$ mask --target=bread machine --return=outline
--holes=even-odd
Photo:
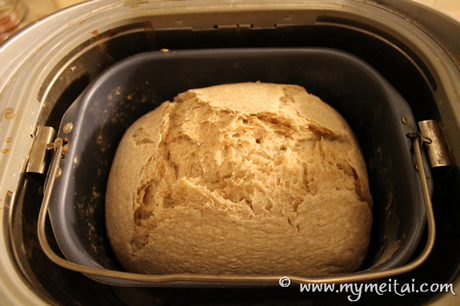
[[[54,177],[66,174],[55,160],[73,150],[65,135],[86,128],[75,123],[85,112],[79,110],[69,122],[63,120],[69,107],[91,90],[110,68],[139,54],[149,52],[179,54],[211,52],[213,58],[219,58],[219,50],[233,50],[240,53],[249,50],[333,50],[369,65],[398,94],[392,100],[397,106],[407,102],[412,114],[397,117],[394,124],[411,130],[405,132],[407,142],[414,145],[413,159],[408,168],[415,173],[426,173],[426,188],[421,187],[417,196],[422,204],[430,201],[425,222],[424,206],[415,207],[413,213],[397,216],[405,225],[421,220],[419,242],[398,267],[406,267],[396,273],[382,274],[367,278],[346,278],[349,283],[402,284],[452,284],[455,291],[460,255],[454,246],[460,237],[459,208],[456,204],[459,194],[459,103],[460,23],[454,17],[414,1],[354,1],[120,1],[92,0],[63,10],[45,17],[23,29],[0,45],[1,68],[0,73],[1,150],[0,163],[0,204],[3,214],[1,247],[2,267],[0,296],[5,305],[111,305],[226,304],[295,305],[348,304],[350,292],[300,292],[299,283],[315,282],[310,277],[294,279],[287,289],[279,285],[276,279],[265,279],[254,286],[246,279],[233,286],[231,278],[208,287],[208,279],[174,279],[175,285],[163,279],[161,285],[147,286],[137,283],[113,283],[111,276],[107,279],[94,277],[93,271],[67,264],[70,259],[45,215],[40,209],[51,195],[47,192],[54,183]],[[441,305],[459,302],[453,292],[417,292],[406,294],[363,292],[354,303],[361,304]],[[382,212],[381,222],[396,227],[395,223],[386,223],[396,211]],[[316,93],[327,97],[332,94],[318,84]],[[306,82],[326,77],[311,72]],[[101,236],[88,237],[98,249]],[[64,194],[62,206],[71,198],[71,194]],[[184,74],[181,82],[191,84],[186,79],[194,76]],[[84,214],[92,215],[91,207],[85,207]],[[397,239],[413,238],[413,232]],[[262,63],[260,67],[267,67],[272,59]],[[82,178],[91,184],[93,176]],[[358,120],[369,120],[370,113]],[[395,128],[388,128],[388,134],[394,133]],[[224,67],[234,77],[236,72]],[[335,81],[329,72],[327,80]],[[381,240],[389,233],[383,230]],[[423,150],[418,154],[418,141]],[[152,80],[162,80],[153,74]],[[402,199],[398,205],[405,207]]]

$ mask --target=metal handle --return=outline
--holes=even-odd
[[[281,277],[288,276],[293,283],[342,283],[366,281],[390,277],[411,271],[421,265],[429,255],[433,247],[435,239],[435,222],[429,190],[421,151],[421,147],[423,143],[423,136],[419,133],[410,133],[406,135],[412,139],[413,146],[416,158],[426,211],[428,231],[427,241],[423,250],[415,260],[403,266],[384,271],[372,272],[365,272],[343,275],[334,275],[322,277],[310,277],[283,275],[232,275],[182,274],[156,275],[149,275],[110,270],[85,266],[73,263],[55,254],[48,242],[45,232],[45,224],[49,203],[55,180],[59,170],[59,164],[63,150],[63,140],[59,138],[55,140],[55,156],[50,170],[49,181],[46,187],[38,221],[38,236],[40,244],[45,254],[55,263],[64,268],[83,273],[98,276],[150,283],[170,282],[179,281],[220,282],[271,283],[278,283]]]

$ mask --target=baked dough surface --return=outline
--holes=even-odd
[[[372,222],[372,200],[369,190],[366,167],[353,133],[343,118],[331,107],[299,86],[262,83],[257,82],[220,85],[201,89],[193,89],[178,95],[173,102],[167,101],[153,111],[140,118],[127,130],[118,147],[109,176],[106,195],[106,220],[108,237],[119,261],[129,271],[148,274],[192,273],[212,274],[315,275],[349,272],[359,269],[366,255]]]

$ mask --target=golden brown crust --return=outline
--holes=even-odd
[[[191,90],[179,94],[173,102],[164,102],[160,107],[136,121],[127,131],[119,145],[109,178],[106,197],[106,218],[108,235],[117,258],[128,271],[151,274],[182,273],[229,274],[286,274],[309,275],[348,272],[358,270],[366,255],[372,220],[372,200],[369,190],[366,168],[354,136],[344,119],[332,108],[299,86],[261,83],[238,83]]]

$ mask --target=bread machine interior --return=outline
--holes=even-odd
[[[305,87],[311,93],[321,97],[341,113],[354,131],[368,166],[369,180],[374,203],[373,232],[366,262],[360,269],[364,273],[387,270],[403,265],[413,253],[422,234],[425,221],[425,211],[418,183],[418,174],[412,164],[411,142],[406,135],[417,130],[401,121],[401,116],[410,121],[415,120],[406,102],[380,75],[364,62],[348,53],[329,48],[227,48],[221,49],[186,50],[163,52],[147,52],[123,60],[103,72],[78,98],[64,114],[58,133],[59,138],[66,139],[68,148],[59,166],[63,173],[55,180],[49,208],[50,217],[57,240],[65,256],[72,262],[87,266],[118,270],[106,237],[105,225],[127,224],[119,218],[103,218],[117,209],[107,210],[108,204],[115,205],[114,201],[104,203],[107,181],[117,145],[125,131],[138,118],[156,108],[164,107],[163,101],[168,100],[187,89],[224,84],[256,81],[281,84],[297,84]],[[311,276],[300,271],[309,265],[306,258],[299,267],[288,275]],[[217,284],[236,285],[220,275]],[[257,249],[261,260],[273,260],[266,257],[263,250]],[[252,283],[256,281],[244,278],[235,284]],[[120,176],[122,186],[127,184],[124,178],[131,175],[126,173]],[[203,286],[216,286],[215,282],[200,281]],[[241,258],[243,268],[245,255],[237,255],[235,250],[232,256]],[[65,128],[70,122],[74,126],[70,133]],[[142,128],[141,136],[145,139],[147,128]],[[113,279],[116,284],[134,284]],[[126,189],[121,198],[135,190]],[[179,277],[171,286],[181,284]],[[255,272],[258,281],[266,285]],[[102,277],[103,281],[110,282],[110,278]],[[317,116],[312,122],[321,122]],[[136,165],[132,163],[128,168],[133,169]],[[181,263],[190,259],[184,256]],[[174,267],[164,267],[172,272]],[[95,178],[88,182],[87,176]],[[293,247],[287,242],[285,248]],[[134,147],[127,152],[136,152]],[[173,160],[173,152],[168,160]],[[228,241],[228,249],[233,242]],[[139,285],[149,285],[139,281]],[[296,252],[303,247],[298,245]],[[350,221],[356,218],[354,213]],[[203,268],[201,273],[207,274]]]
[[[363,60],[379,73],[407,103],[412,111],[414,123],[400,117],[403,127],[424,120],[435,120],[444,125],[447,140],[453,150],[460,145],[451,141],[458,125],[448,106],[440,107],[442,101],[450,101],[452,85],[443,81],[447,78],[427,55],[442,44],[430,37],[411,40],[401,33],[406,26],[417,35],[420,30],[416,24],[391,7],[395,3],[368,3],[356,1],[331,1],[330,6],[313,2],[308,5],[297,4],[296,9],[288,10],[280,4],[271,7],[255,5],[250,9],[237,6],[229,8],[226,1],[219,2],[216,11],[207,11],[200,1],[193,1],[196,12],[192,13],[177,3],[147,3],[119,6],[103,1],[95,1],[82,11],[92,10],[93,15],[78,27],[68,28],[79,35],[55,35],[39,52],[48,52],[57,40],[66,47],[46,70],[33,94],[41,106],[36,119],[35,132],[44,127],[51,127],[58,132],[65,111],[103,71],[120,61],[137,54],[151,51],[234,48],[325,48],[343,51]],[[145,289],[138,287],[119,287],[93,280],[84,275],[63,269],[49,261],[40,248],[35,227],[43,193],[44,175],[30,171],[24,175],[14,197],[14,209],[9,214],[12,258],[31,289],[41,300],[74,305],[139,305],[144,302],[164,304],[194,301],[198,303],[269,303],[274,300],[282,300],[289,304],[313,302],[347,303],[346,294],[299,294],[297,288],[272,288],[268,290],[258,287],[196,288],[194,283],[186,283],[173,287],[167,285]],[[409,283],[414,279],[421,283],[448,283],[455,279],[460,253],[449,246],[460,236],[460,224],[454,220],[459,214],[459,208],[453,205],[453,199],[458,198],[458,171],[455,166],[432,170],[430,177],[433,185],[432,196],[438,227],[435,247],[429,258],[418,269],[396,277],[400,283]],[[393,295],[377,296],[364,293],[359,302],[386,305],[394,301],[409,305],[420,304],[440,297],[433,292],[421,295],[409,295],[403,298]],[[448,56],[439,55],[438,62],[447,57],[457,74],[455,47]],[[409,261],[421,253],[426,237],[422,235],[419,247],[413,250],[413,256],[405,259]],[[96,227],[93,233],[89,230],[90,239],[98,239],[102,229]],[[107,22],[102,27],[87,30],[101,20]],[[329,93],[324,91],[316,93],[326,101]],[[97,4],[106,5],[98,14],[94,9]],[[83,214],[91,214],[91,207],[84,207]],[[60,253],[58,245],[52,242],[55,252]],[[111,14],[111,19],[103,17],[108,10]],[[49,225],[49,241],[54,239]],[[91,33],[89,38],[81,33]],[[195,19],[198,11],[201,18]],[[389,282],[385,279],[375,282]],[[404,5],[398,9],[404,11]]]

